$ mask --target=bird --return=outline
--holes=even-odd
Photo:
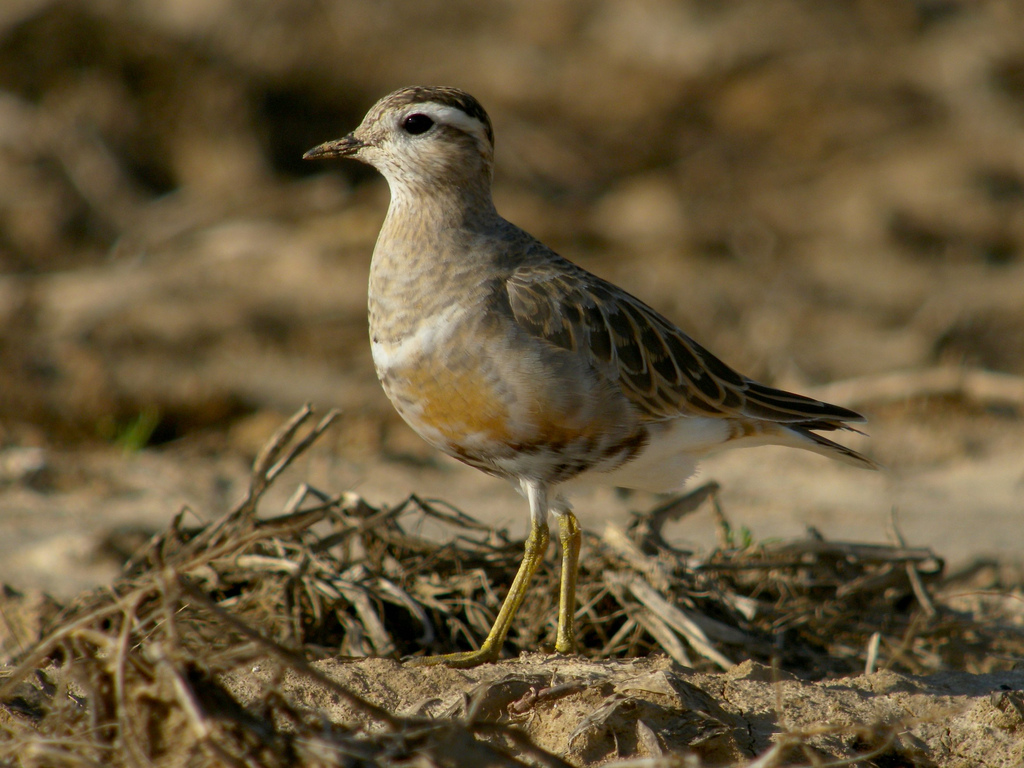
[[[411,85],[380,98],[353,132],[307,151],[303,159],[351,158],[377,168],[390,186],[390,202],[372,254],[368,286],[368,318],[372,357],[381,386],[399,414],[427,443],[470,466],[512,482],[528,501],[531,523],[522,561],[489,633],[476,650],[413,658],[412,663],[470,667],[498,660],[515,615],[550,542],[548,515],[557,519],[562,555],[555,653],[576,652],[574,625],[581,528],[567,497],[576,488],[599,485],[665,492],[681,490],[702,457],[727,448],[772,444],[806,449],[863,468],[878,468],[871,459],[818,433],[854,429],[866,419],[852,410],[761,384],[735,371],[643,301],[563,257],[501,216],[493,204],[494,132],[490,118],[477,99],[459,88]]]

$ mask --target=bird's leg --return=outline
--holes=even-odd
[[[581,540],[581,530],[576,517],[571,510],[566,509],[559,512],[559,533],[562,552],[558,621],[555,649],[556,653],[571,654],[576,650],[574,626],[574,617],[576,605],[576,591]]]
[[[442,664],[457,668],[468,668],[484,663],[497,661],[513,620],[524,599],[533,576],[544,556],[549,543],[549,529],[546,521],[547,511],[547,500],[546,487],[537,482],[524,482],[523,487],[530,503],[531,513],[531,531],[526,541],[524,556],[517,573],[492,627],[480,648],[475,651],[462,652],[410,659],[407,663],[415,666]]]

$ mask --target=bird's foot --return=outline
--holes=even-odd
[[[560,633],[558,638],[556,639],[555,652],[560,655],[576,655],[577,653],[575,639],[573,635],[564,636]]]
[[[454,668],[472,668],[482,664],[496,662],[500,655],[500,651],[497,647],[489,648],[485,644],[480,650],[410,658],[402,662],[409,666],[435,666],[442,665]]]

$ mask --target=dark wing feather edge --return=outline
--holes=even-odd
[[[522,329],[559,347],[588,355],[595,366],[620,379],[624,392],[648,421],[660,421],[684,415],[703,415],[744,417],[800,427],[800,431],[848,429],[847,423],[864,422],[864,417],[854,411],[797,394],[765,386],[739,374],[643,302],[563,259],[557,265],[520,266],[505,282],[511,310]]]

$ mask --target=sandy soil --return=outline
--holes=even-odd
[[[873,756],[901,765],[1018,766],[1024,758],[1020,690],[1024,685],[1024,675],[972,676],[952,673],[918,678],[883,672],[819,684],[804,683],[749,661],[724,674],[698,674],[660,658],[597,663],[539,656],[528,656],[477,670],[462,671],[436,667],[410,669],[387,659],[352,664],[324,662],[317,668],[370,701],[396,712],[463,717],[471,710],[478,719],[517,722],[535,744],[578,765],[598,765],[616,759],[692,754],[704,765],[732,765],[761,754],[769,765],[791,764],[812,755],[823,761],[864,756],[863,764],[872,765]],[[308,705],[326,710],[339,721],[353,720],[355,712],[307,681],[292,675],[284,685]],[[260,669],[229,685],[245,700],[269,680],[271,669]],[[999,694],[999,686],[1008,686],[1017,693]]]

